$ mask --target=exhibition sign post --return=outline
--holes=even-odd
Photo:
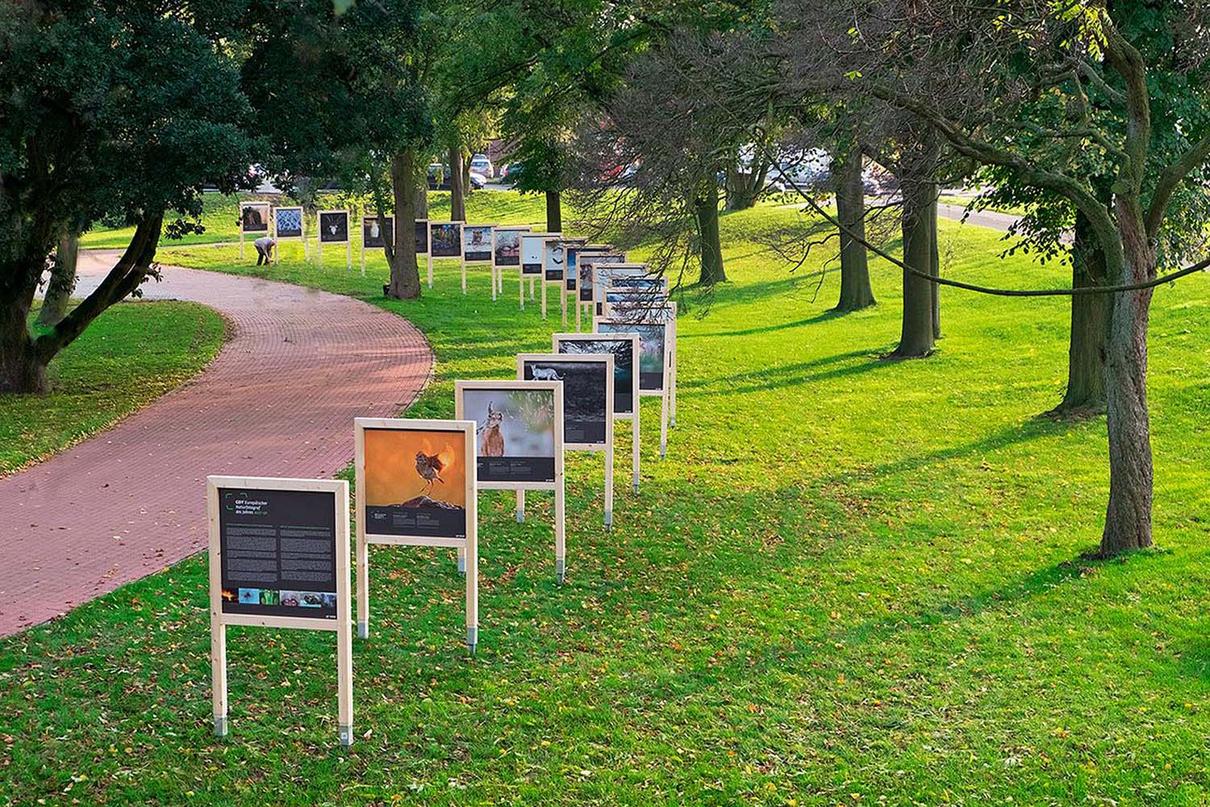
[[[494,224],[480,225],[465,224],[462,230],[463,241],[462,254],[462,292],[467,294],[467,281],[466,268],[468,264],[483,264],[492,265],[494,249],[493,238]],[[495,299],[495,288],[494,269],[491,270],[492,280],[493,299]]]
[[[587,244],[587,238],[563,239],[559,244],[562,254],[561,266],[557,272],[557,287],[559,291],[562,327],[566,328],[568,323],[568,295],[566,287],[568,282],[568,278],[573,276],[575,271],[575,259],[577,250]],[[552,278],[548,276],[545,281],[552,282]]]
[[[571,333],[554,333],[552,337],[552,351],[561,354],[611,354],[614,358],[614,420],[630,420],[632,443],[632,485],[634,493],[639,493],[640,477],[640,420],[639,387],[640,341],[636,333],[591,334]]]
[[[519,290],[519,307],[524,310],[525,300],[525,285],[527,278],[531,280],[542,276],[544,268],[545,252],[545,245],[547,240],[559,237],[559,233],[533,232],[522,233],[521,240]],[[533,295],[531,282],[531,300]]]
[[[427,267],[427,282],[430,290],[433,286],[433,259],[438,258],[458,258],[461,262],[462,256],[462,231],[463,223],[455,221],[449,222],[433,222],[429,221],[429,245]],[[463,263],[463,290],[465,294],[465,267]]]
[[[349,210],[327,210],[318,212],[318,240],[317,251],[320,268],[323,269],[323,244],[339,244],[343,243],[346,247],[346,270],[351,271],[351,243],[349,231]]]
[[[563,385],[564,435],[563,444],[564,450],[601,451],[605,454],[604,525],[609,528],[612,523],[613,501],[613,482],[614,374],[612,354],[581,355],[522,353],[517,356],[517,380],[561,381]],[[524,518],[524,490],[517,490],[518,519]]]
[[[305,217],[304,208],[297,206],[277,207],[272,209],[272,216],[274,227],[274,237],[278,244],[276,255],[274,262],[280,262],[280,242],[285,240],[301,239],[304,249],[304,260],[309,260],[309,252],[305,229]]]
[[[256,236],[268,235],[269,231],[270,207],[269,203],[255,202],[248,202],[240,204],[239,229],[239,256],[242,262],[244,258],[244,237],[246,233]]]
[[[637,322],[600,318],[595,318],[594,329],[599,334],[638,334],[640,344],[639,369],[639,397],[661,397],[660,458],[666,457],[669,416],[669,401],[671,353],[671,343],[675,337],[670,322]]]
[[[369,636],[369,544],[453,548],[465,556],[466,642],[472,655],[478,642],[478,575],[475,427],[474,421],[361,418],[355,419],[356,566],[358,635],[363,639]]]
[[[565,536],[564,425],[563,385],[562,381],[455,381],[455,417],[460,420],[473,420],[476,425],[477,488],[481,490],[489,489],[522,491],[531,490],[549,490],[554,492],[554,520],[556,575],[559,582],[563,581],[566,568]],[[465,557],[459,554],[459,569],[464,569]],[[518,510],[518,520],[523,520],[523,511]]]
[[[496,227],[493,236],[493,271],[495,278],[495,284],[493,288],[493,301],[503,290],[503,268],[520,267],[521,263],[521,242],[522,234],[531,231],[529,226],[515,226],[513,227]],[[524,299],[522,294],[521,303],[523,308]]]
[[[394,244],[394,231],[395,221],[394,216],[362,216],[362,238],[360,258],[362,276],[365,276],[366,264],[366,249],[383,249],[387,243]]]
[[[594,302],[595,266],[603,264],[613,264],[625,262],[625,255],[620,252],[591,252],[583,250],[577,254],[576,331],[582,331],[581,315],[585,305],[590,308],[589,321],[590,325],[593,317],[592,308]]]
[[[228,734],[226,627],[232,625],[333,631],[337,638],[338,720],[340,743],[347,748],[353,742],[352,643],[349,544],[348,483],[344,481],[220,476],[207,478],[207,504],[209,527],[209,586],[211,637],[212,703],[215,735],[222,737]]]
[[[621,321],[634,322],[655,321],[668,323],[670,348],[668,369],[669,377],[669,420],[671,429],[676,427],[678,362],[676,336],[677,330],[677,303],[651,295],[637,299],[626,296],[633,293],[632,287],[626,287],[620,294],[621,298],[606,304],[608,311],[608,318]],[[615,285],[606,290],[606,295],[620,295]]]
[[[540,275],[541,310],[542,318],[547,319],[548,303],[547,286],[556,282],[561,288],[563,281],[564,259],[564,249],[561,234],[554,234],[543,241],[542,271]]]

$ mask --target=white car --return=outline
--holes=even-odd
[[[493,165],[486,155],[480,154],[475,154],[470,161],[470,171],[479,173],[486,177],[492,177],[494,173]]]

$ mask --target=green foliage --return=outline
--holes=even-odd
[[[55,365],[50,395],[0,395],[0,474],[9,473],[91,436],[185,381],[203,368],[219,351],[224,331],[223,319],[209,308],[188,302],[124,302],[111,308],[62,353]]]
[[[1070,425],[1034,418],[1062,394],[1067,344],[1067,302],[1007,301],[947,291],[947,337],[929,362],[880,362],[899,330],[897,302],[840,318],[827,313],[836,279],[814,259],[795,272],[760,247],[761,238],[797,216],[793,209],[763,206],[721,218],[731,283],[719,287],[705,319],[693,307],[680,321],[680,412],[666,461],[656,460],[658,408],[644,402],[643,490],[626,493],[622,467],[613,531],[601,528],[602,458],[584,453],[568,457],[568,583],[555,586],[549,498],[531,493],[527,523],[515,524],[510,494],[481,496],[481,644],[473,661],[462,648],[462,584],[451,553],[404,548],[372,550],[372,637],[354,645],[356,743],[348,754],[336,750],[335,652],[330,634],[233,628],[228,639],[232,734],[226,743],[211,738],[205,561],[197,557],[0,645],[0,802],[166,803],[513,804],[941,804],[1206,803],[1207,708],[1208,469],[1206,388],[1210,385],[1210,277],[1193,277],[1178,294],[1157,289],[1150,379],[1157,464],[1156,535],[1164,551],[1101,564],[1079,560],[1097,542],[1106,486],[1104,422]],[[470,295],[460,294],[456,261],[437,262],[437,289],[408,304],[382,299],[386,266],[375,256],[364,279],[334,255],[323,270],[294,259],[266,271],[236,266],[232,247],[168,249],[167,261],[302,283],[359,297],[415,321],[437,351],[436,377],[409,415],[450,417],[453,379],[514,376],[513,353],[546,348],[558,322],[517,310],[515,274],[493,304],[486,270],[471,269]],[[998,261],[999,234],[942,222],[946,275],[991,284],[1010,276],[1023,286],[1058,284],[1062,278],[1021,258]],[[900,270],[872,261],[876,291],[898,288]]]

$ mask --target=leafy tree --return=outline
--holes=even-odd
[[[47,389],[47,364],[109,306],[136,291],[149,274],[167,210],[200,214],[200,193],[207,182],[229,191],[247,183],[254,145],[246,129],[252,109],[239,87],[234,11],[228,4],[203,0],[105,0],[90,2],[74,1],[54,3],[7,3],[0,5],[0,205],[0,391],[37,392]],[[28,321],[35,291],[49,255],[62,234],[80,232],[107,215],[135,225],[132,242],[95,291],[53,325],[31,332]],[[180,220],[168,229],[172,235],[190,225]]]

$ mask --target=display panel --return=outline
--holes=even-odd
[[[479,482],[538,483],[554,483],[556,479],[556,391],[552,388],[524,389],[496,387],[459,389],[460,400],[459,417],[476,422],[477,478]]]
[[[436,223],[430,222],[430,241],[429,248],[432,258],[438,258],[461,257],[462,222],[446,222]]]
[[[274,230],[276,238],[283,239],[301,238],[303,234],[303,219],[304,215],[302,207],[281,207],[273,209]]]
[[[652,392],[663,391],[665,382],[667,350],[667,324],[657,322],[640,322],[636,323],[611,320],[599,320],[596,324],[596,331],[603,334],[615,333],[636,333],[639,337],[640,344],[639,367],[639,390]]]
[[[493,241],[492,237],[493,225],[468,225],[463,226],[463,257],[466,262],[491,262],[493,254]]]
[[[269,233],[270,205],[266,203],[243,203],[240,207],[240,228],[243,233]]]
[[[337,535],[335,494],[331,492],[230,487],[218,487],[218,528],[222,613],[266,616],[337,619]]]
[[[395,428],[364,428],[364,494],[365,532],[372,535],[465,538],[467,533],[467,517],[466,510],[468,481],[465,463],[465,432],[458,430]]]
[[[578,295],[580,302],[585,303],[592,302],[594,298],[593,294],[595,279],[595,265],[621,263],[626,259],[623,253],[590,253],[583,251],[577,255]]]
[[[548,282],[562,282],[564,277],[566,247],[562,241],[552,240],[546,243],[543,260],[544,280]]]
[[[564,440],[565,444],[602,445],[607,443],[612,412],[609,390],[611,375],[610,362],[581,360],[559,357],[528,357],[523,354],[519,359],[520,377],[525,380],[561,381],[563,385]]]
[[[521,236],[521,266],[523,275],[541,275],[543,271],[545,247],[546,241],[551,238],[551,234],[544,233],[538,234],[532,234],[526,233]]]
[[[368,248],[383,248],[385,244],[394,242],[394,216],[384,216],[381,220],[376,216],[364,216],[362,221],[363,247]]]
[[[612,355],[614,359],[614,415],[633,414],[635,403],[634,399],[635,387],[635,355],[636,351],[634,339],[619,338],[615,335],[611,338],[589,335],[571,335],[557,334],[554,338],[556,352],[562,354],[605,354]]]
[[[349,239],[349,211],[320,211],[318,215],[319,231],[319,240],[324,243],[347,243]]]
[[[521,246],[522,230],[502,229],[498,228],[495,233],[494,244],[494,260],[497,267],[508,267],[519,266],[521,262]]]
[[[429,250],[429,236],[428,221],[425,219],[415,220],[415,233],[416,251],[418,255],[427,255]]]

